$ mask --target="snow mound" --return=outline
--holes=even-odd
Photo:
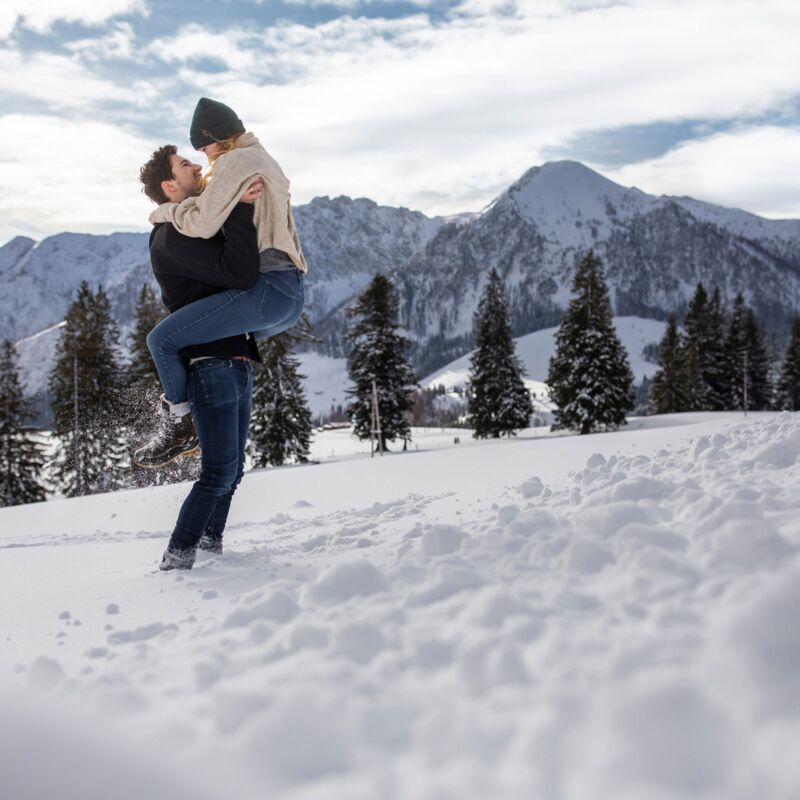
[[[384,577],[376,567],[366,560],[341,563],[325,572],[309,587],[308,596],[311,601],[322,604],[334,604],[343,602],[357,596],[367,596],[388,590],[388,585]]]

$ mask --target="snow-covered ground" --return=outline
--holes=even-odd
[[[311,413],[315,420],[322,416],[330,413],[332,409],[339,405],[346,406],[349,400],[344,391],[352,386],[348,376],[346,359],[333,358],[316,352],[305,352],[297,355],[300,365],[300,374],[304,376],[303,384]]]
[[[339,460],[343,457],[368,454],[371,452],[370,440],[360,440],[354,436],[349,428],[313,432],[310,450],[310,459],[320,461]],[[433,428],[411,427],[412,440],[407,449],[415,452],[454,447],[455,439],[459,439],[461,446],[469,446],[477,443],[472,437],[472,431],[461,428]],[[536,436],[547,435],[539,429],[531,429],[520,433],[524,436]],[[388,445],[393,452],[402,450],[402,443],[398,442]]]
[[[3,625],[0,665],[0,796],[12,798],[256,798],[377,800],[489,799],[568,800],[795,800],[800,794],[800,624],[800,415],[680,414],[639,420],[618,433],[549,437],[541,430],[508,440],[463,443],[372,459],[361,454],[307,466],[249,472],[234,501],[224,556],[202,556],[190,574],[159,574],[156,564],[187,486],[170,486],[0,510],[0,603]]]

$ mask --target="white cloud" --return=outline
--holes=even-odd
[[[0,39],[8,36],[17,24],[41,33],[48,31],[54,22],[62,21],[92,25],[99,25],[117,16],[125,14],[148,14],[147,0],[4,0],[0,12]]]
[[[785,180],[758,180],[758,174],[787,174],[788,147],[777,147],[777,135],[745,135],[764,111],[774,115],[800,95],[800,50],[793,39],[800,23],[800,3],[787,0],[644,0],[626,3],[603,0],[547,0],[517,3],[511,14],[506,0],[468,0],[450,18],[434,21],[422,12],[402,19],[339,18],[314,27],[284,22],[265,30],[237,27],[214,31],[195,23],[147,47],[134,41],[133,54],[152,65],[154,56],[176,71],[172,78],[124,83],[110,79],[96,53],[127,52],[129,31],[120,26],[92,49],[87,41],[74,44],[75,56],[22,56],[14,51],[0,51],[0,90],[45,101],[69,114],[88,114],[108,101],[118,104],[115,120],[182,121],[186,131],[198,96],[215,97],[233,106],[283,165],[292,180],[294,202],[304,202],[319,194],[347,194],[442,214],[481,208],[547,151],[581,133],[639,125],[690,120],[740,120],[736,149],[725,138],[705,135],[666,156],[617,174],[622,183],[636,183],[647,191],[671,191],[766,213],[792,213]],[[210,74],[199,70],[197,58],[219,58],[226,71]],[[702,169],[701,155],[716,163],[713,173]],[[87,226],[94,218],[91,206],[82,211]],[[755,165],[741,176],[737,164],[745,162]],[[51,122],[54,143],[59,129]]]
[[[643,0],[632,5],[587,2],[519,3],[517,16],[498,16],[492,3],[482,4],[482,15],[458,18],[438,26],[422,15],[399,20],[341,19],[313,28],[285,23],[264,33],[254,75],[233,71],[210,76],[186,67],[179,75],[196,93],[217,97],[231,104],[288,167],[298,200],[320,193],[366,195],[382,202],[400,203],[436,214],[478,208],[540,158],[541,151],[580,132],[667,121],[752,118],[800,94],[800,54],[793,37],[800,23],[800,4],[783,0],[705,0],[702,4],[680,0]],[[258,75],[272,72],[291,77],[278,84],[258,84]]]
[[[287,5],[314,7],[321,7],[325,6],[341,8],[351,10],[361,7],[372,5],[390,4],[396,2],[396,0],[284,0]],[[402,0],[407,4],[416,6],[425,7],[430,6],[433,0]],[[263,4],[266,0],[260,0],[259,4]]]
[[[232,70],[252,70],[258,65],[258,37],[251,32],[233,28],[218,32],[211,31],[199,24],[191,23],[184,26],[173,35],[152,41],[148,47],[148,51],[168,64],[186,63],[198,59],[215,59],[220,61]]]
[[[149,229],[146,218],[152,205],[139,191],[138,169],[161,142],[148,141],[110,124],[91,120],[71,121],[59,117],[10,114],[0,117],[0,138],[3,142],[3,190],[0,194],[0,242],[21,234],[37,237],[61,231],[100,232]]]
[[[118,22],[113,27],[111,31],[103,36],[69,42],[65,44],[66,49],[83,57],[88,60],[95,61],[116,59],[129,60],[136,60],[140,57],[136,47],[136,36],[132,25],[128,22]]]
[[[800,218],[800,200],[797,189],[797,177],[800,173],[800,127],[756,126],[713,135],[700,140],[685,142],[660,157],[602,172],[609,178],[626,186],[634,185],[651,194],[686,195],[723,205],[743,208],[771,218]]]
[[[125,85],[98,74],[69,56],[46,53],[23,54],[19,50],[0,47],[0,92],[22,99],[44,102],[53,110],[69,110],[91,113],[95,104],[107,101],[112,101],[139,108],[149,106],[158,88],[146,81],[133,81]]]

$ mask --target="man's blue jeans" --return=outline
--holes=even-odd
[[[187,393],[187,371],[179,350],[192,345],[205,343],[252,331],[257,339],[268,338],[284,331],[296,322],[302,311],[304,303],[304,275],[298,268],[262,273],[254,286],[247,290],[225,290],[189,304],[173,312],[156,326],[147,337],[147,345],[157,369],[166,400],[174,404],[190,400]]]
[[[252,407],[252,364],[248,361],[223,358],[212,358],[198,361],[189,368],[188,392],[194,420],[202,451],[201,473],[183,504],[169,544],[171,550],[183,550],[195,548],[204,532],[221,537],[224,529],[233,495],[243,475],[246,445]]]

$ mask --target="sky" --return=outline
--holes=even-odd
[[[435,215],[479,211],[530,167],[561,158],[581,161],[614,181],[654,194],[686,195],[774,218],[800,218],[800,2],[796,0],[265,0],[169,2],[162,0],[1,0],[0,29],[0,244],[20,234],[40,238],[64,231],[99,233],[148,230],[149,201],[139,192],[138,170],[156,147],[171,142],[200,165],[206,160],[188,144],[189,122],[198,97],[207,96],[230,104],[278,161],[292,181],[292,201],[298,205],[320,195],[362,197]]]

